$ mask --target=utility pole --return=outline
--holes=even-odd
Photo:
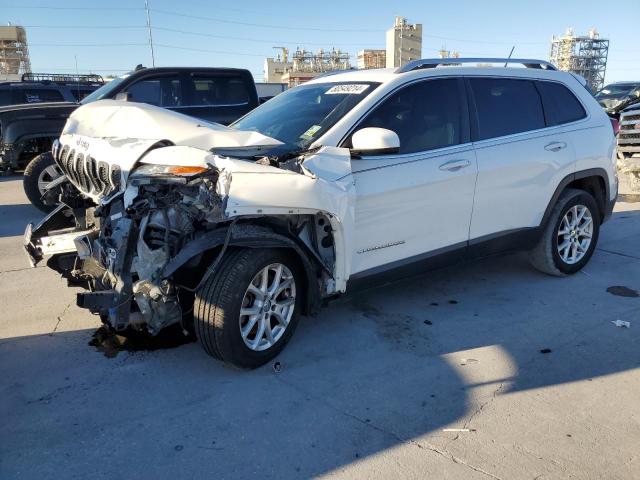
[[[155,67],[155,59],[153,41],[151,24],[150,15],[149,5],[148,0],[145,0],[145,6],[147,22],[149,40],[151,55],[152,63],[152,67]]]

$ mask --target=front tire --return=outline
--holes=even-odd
[[[530,251],[529,257],[532,265],[541,272],[556,276],[566,276],[577,272],[587,264],[596,248],[601,221],[598,206],[592,195],[586,191],[574,189],[567,189],[560,196],[552,212],[542,235],[536,247]]]
[[[303,282],[298,265],[284,249],[241,249],[227,253],[215,274],[210,277],[196,295],[194,306],[194,324],[197,337],[206,352],[216,358],[240,368],[251,369],[263,365],[279,354],[291,337],[297,325],[302,304]]]
[[[57,178],[62,175],[53,158],[51,152],[46,152],[37,156],[31,160],[24,171],[23,182],[24,191],[30,202],[37,208],[45,213],[49,213],[55,209],[56,205],[49,205],[44,203],[42,199],[45,192],[46,185]]]

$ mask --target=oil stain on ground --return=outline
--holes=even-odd
[[[122,351],[132,352],[174,348],[195,341],[195,336],[191,335],[185,336],[180,329],[167,328],[156,336],[152,336],[146,333],[129,330],[120,334],[105,326],[102,326],[95,331],[89,345],[95,347],[97,351],[102,352],[108,358],[114,358]]]
[[[636,291],[625,286],[610,286],[606,291],[611,294],[618,296],[630,298],[635,298],[640,297],[640,292]]]

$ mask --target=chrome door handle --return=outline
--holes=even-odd
[[[468,160],[453,160],[444,163],[438,167],[442,171],[457,171],[470,165],[471,162]]]
[[[546,151],[556,152],[561,150],[567,147],[567,144],[564,142],[551,142],[544,147]]]

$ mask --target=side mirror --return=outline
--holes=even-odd
[[[125,91],[126,92],[120,92],[116,94],[115,99],[115,100],[122,101],[130,101],[131,99],[131,95],[130,93]]]
[[[351,153],[355,155],[381,155],[385,154],[398,153],[400,148],[400,141],[398,136],[394,131],[382,128],[368,127],[359,130],[352,135],[351,141],[352,145],[351,149]]]

